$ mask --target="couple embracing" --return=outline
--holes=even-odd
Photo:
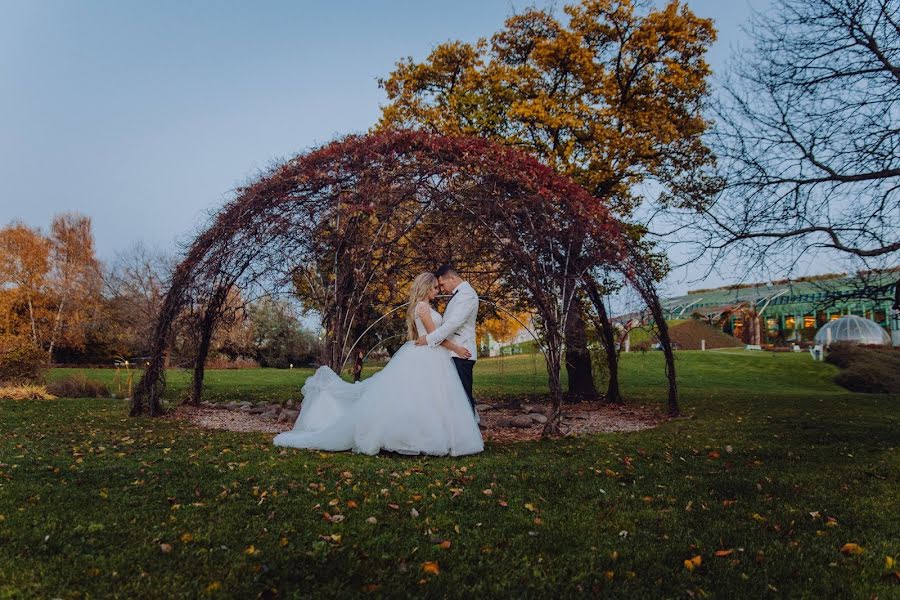
[[[479,299],[474,289],[450,265],[444,265],[435,273],[422,273],[412,282],[407,319],[408,341],[394,355],[383,369],[366,380],[351,384],[343,380],[327,366],[322,366],[304,383],[301,411],[292,430],[275,436],[274,445],[335,451],[348,450],[373,455],[382,450],[401,453],[457,456],[482,452],[483,445],[472,393],[473,369],[476,357],[475,330]],[[440,291],[453,294],[442,316],[431,305]]]

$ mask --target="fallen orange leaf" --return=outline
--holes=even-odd
[[[422,563],[422,571],[426,573],[435,575],[439,575],[440,571],[439,566],[437,561],[428,561]]]
[[[730,555],[733,554],[734,550],[732,549],[728,549],[726,550],[719,550],[714,553],[716,557],[725,557]]]
[[[858,544],[852,543],[847,543],[842,546],[840,550],[842,554],[849,555],[856,555],[861,554],[865,551]]]
[[[687,570],[691,572],[696,568],[700,566],[702,562],[702,556],[698,555],[684,561],[684,565]]]

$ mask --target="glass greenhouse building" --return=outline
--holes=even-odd
[[[892,308],[897,301],[897,287],[900,282],[900,266],[890,271],[876,274],[868,273],[857,276],[838,274],[757,284],[751,284],[692,291],[682,296],[664,299],[663,306],[668,319],[700,318],[739,338],[747,340],[756,324],[753,319],[758,318],[759,332],[756,343],[782,345],[793,343],[812,343],[818,331],[825,325],[846,315],[855,315],[872,321],[880,327],[894,346],[900,346],[900,319]]]

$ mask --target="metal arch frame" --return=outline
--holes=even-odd
[[[373,351],[386,343],[386,342],[395,338],[402,337],[403,334],[395,334],[397,335],[389,336],[379,340],[375,345],[371,347],[362,359],[364,363],[368,357]]]
[[[348,361],[352,355],[353,351],[364,336],[377,324],[398,310],[409,305],[409,301],[395,307],[374,321],[370,326],[366,328],[360,336],[355,340],[353,344],[347,352],[346,356],[343,361],[338,375],[342,374]]]
[[[484,298],[479,298],[479,302],[488,304],[512,318],[537,342],[539,350],[546,360],[546,354],[543,343],[533,330],[523,323],[514,313],[492,301]],[[354,350],[359,343],[366,334],[381,321],[400,309],[409,306],[409,301],[395,307],[377,319],[368,327],[363,332],[354,342],[348,351],[346,356],[343,360],[339,374],[343,373]],[[442,295],[438,298],[447,298],[452,297],[449,295]]]

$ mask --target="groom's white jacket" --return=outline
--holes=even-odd
[[[426,340],[429,346],[433,347],[437,346],[447,339],[466,348],[471,354],[470,360],[476,360],[477,356],[476,333],[476,322],[479,305],[479,296],[469,283],[464,281],[458,285],[444,312],[442,325],[426,336]],[[450,352],[452,356],[457,357],[456,353]]]

